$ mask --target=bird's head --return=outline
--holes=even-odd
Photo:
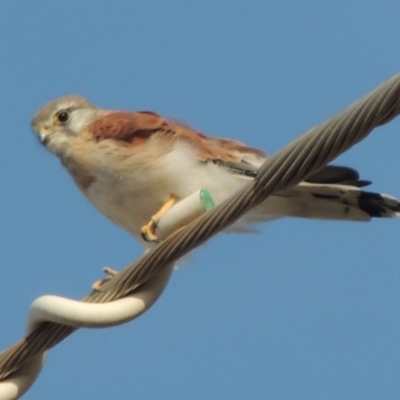
[[[33,130],[37,135],[42,144],[55,154],[60,155],[64,151],[70,140],[77,136],[92,122],[102,113],[102,110],[91,103],[83,97],[74,95],[58,98],[44,105],[34,117],[31,125]]]

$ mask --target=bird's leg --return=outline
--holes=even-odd
[[[98,280],[92,284],[92,289],[98,291],[102,290],[101,289],[101,286],[106,282],[110,280],[119,273],[115,270],[109,267],[104,267],[103,270],[108,276],[102,279]]]
[[[171,194],[169,198],[165,204],[161,207],[157,213],[152,216],[150,222],[141,228],[141,234],[143,239],[149,242],[156,242],[158,237],[154,234],[158,223],[165,214],[176,204],[179,199],[175,194]]]

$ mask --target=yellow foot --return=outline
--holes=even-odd
[[[155,231],[157,227],[157,222],[152,219],[148,224],[144,225],[141,229],[141,235],[144,240],[148,242],[157,242],[158,240],[157,236],[155,235]]]
[[[145,241],[152,242],[157,242],[158,239],[155,233],[156,228],[158,223],[161,219],[166,213],[168,211],[176,204],[179,199],[176,195],[171,194],[167,201],[160,209],[156,214],[152,216],[150,222],[141,228],[141,233],[142,237]]]
[[[119,273],[115,270],[109,267],[104,267],[103,270],[108,276],[93,283],[92,288],[92,289],[96,291],[100,291],[101,290],[101,286],[106,282],[110,280]]]

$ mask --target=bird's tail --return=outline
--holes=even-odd
[[[374,217],[400,217],[400,201],[389,195],[365,191],[361,189],[372,182],[361,180],[357,171],[348,167],[328,165],[312,175],[305,181],[291,188],[273,194],[243,217],[227,230],[244,232],[253,231],[252,224],[259,222],[266,221],[286,216],[330,220],[367,221]]]
[[[267,199],[257,207],[250,214],[248,220],[254,222],[287,216],[321,219],[336,220],[361,221],[367,221],[374,217],[400,217],[400,201],[389,195],[364,191],[356,186],[336,184],[326,184],[304,182],[294,187],[277,193]]]

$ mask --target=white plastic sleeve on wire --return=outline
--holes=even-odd
[[[201,215],[205,212],[211,210],[215,205],[212,197],[209,191],[204,189],[200,189],[181,201],[180,201],[169,210],[157,224],[156,235],[160,240],[164,239],[172,233]]]
[[[0,400],[12,400],[19,399],[31,386],[39,375],[45,360],[47,352],[36,355],[31,361],[30,361],[17,371],[11,375],[5,380],[0,382]]]
[[[107,303],[99,304],[92,304],[52,295],[47,295],[40,297],[33,302],[31,306],[28,321],[28,334],[34,330],[41,323],[47,321],[55,322],[75,327],[97,328],[113,326],[127,322],[139,316],[150,308],[160,296],[167,285],[174,266],[170,265],[145,284],[133,294],[122,299]],[[12,400],[20,398],[30,387],[34,382],[39,374],[44,363],[46,352],[38,355],[5,380],[0,382],[0,400]]]

